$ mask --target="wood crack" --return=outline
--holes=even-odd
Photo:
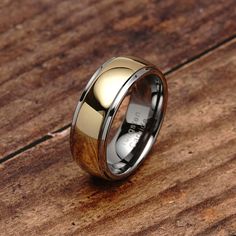
[[[20,154],[25,152],[46,141],[53,138],[55,134],[59,134],[60,132],[64,132],[65,130],[70,128],[71,124],[71,123],[68,124],[54,131],[39,138],[17,150],[5,156],[0,159],[0,164],[1,164],[15,157]],[[216,44],[204,51],[192,57],[184,62],[177,65],[168,70],[164,73],[165,75],[166,76],[178,71],[180,69],[190,65],[190,64],[194,63],[198,60],[220,48],[226,44],[231,42],[232,41],[236,38],[236,34],[235,34],[220,42]]]
[[[57,130],[45,135],[44,136],[40,138],[35,140],[27,145],[13,152],[8,155],[4,156],[1,160],[0,158],[0,164],[13,158],[33,148],[38,145],[43,143],[44,142],[48,141],[48,140],[53,138],[57,135],[63,132],[68,129],[69,129],[71,124],[69,124],[57,129]]]

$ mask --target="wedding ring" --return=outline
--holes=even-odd
[[[163,74],[152,64],[144,60],[133,57],[117,57],[109,60],[99,67],[88,83],[83,92],[76,108],[72,122],[70,140],[72,156],[82,169],[95,176],[101,177],[110,180],[115,180],[122,179],[133,173],[145,158],[155,142],[163,120],[167,104],[167,97],[168,93],[166,80]]]

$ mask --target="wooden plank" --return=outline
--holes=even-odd
[[[0,231],[5,235],[129,235],[135,234],[142,235],[204,235],[225,232],[227,236],[236,234],[236,226],[234,222],[236,211],[236,130],[235,118],[236,96],[235,90],[236,86],[235,74],[236,70],[236,39],[172,74],[168,77],[170,97],[167,115],[158,142],[147,159],[135,175],[124,181],[112,183],[92,178],[81,170],[72,160],[69,148],[69,129],[59,133],[51,139],[4,163],[0,172]]]
[[[3,33],[10,29],[15,28],[20,28],[16,26],[18,26],[29,19],[31,19],[37,15],[42,14],[40,13],[45,12],[51,7],[57,3],[57,1],[51,2],[53,1],[47,0],[34,1],[26,0],[23,1],[21,0],[18,1],[9,1],[7,2],[1,1],[0,6],[0,33]]]
[[[63,0],[53,1],[44,0],[36,1],[24,0],[20,1],[11,1],[3,5],[0,11],[6,14],[0,14],[1,25],[0,46],[0,130],[0,160],[16,150],[56,130],[69,124],[81,90],[91,75],[99,65],[109,58],[117,55],[126,54],[139,56],[151,61],[165,71],[177,66],[229,38],[236,32],[236,22],[235,1],[210,0],[206,1],[182,0],[177,2],[173,0],[161,1],[144,0],[130,1],[119,0],[87,1]],[[8,9],[15,13],[9,20]],[[19,4],[23,6],[23,12],[18,10]]]

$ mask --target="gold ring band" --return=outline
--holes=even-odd
[[[152,64],[142,59],[131,57],[117,57],[109,60],[99,67],[88,83],[82,94],[75,111],[72,123],[70,139],[72,156],[81,167],[81,168],[93,175],[110,180],[115,180],[122,179],[134,172],[143,160],[153,145],[160,129],[164,116],[166,110],[168,93],[166,80],[163,74]]]

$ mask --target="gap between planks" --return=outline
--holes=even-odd
[[[71,123],[68,124],[60,128],[37,139],[25,146],[24,146],[9,154],[0,159],[0,164],[1,164],[23,153],[48,140],[53,138],[58,135],[65,133],[66,131],[70,129]],[[234,34],[218,43],[212,46],[200,53],[177,65],[168,70],[164,73],[165,76],[169,75],[179,70],[180,69],[190,65],[196,61],[220,48],[224,46],[232,41],[236,38],[236,34]]]

